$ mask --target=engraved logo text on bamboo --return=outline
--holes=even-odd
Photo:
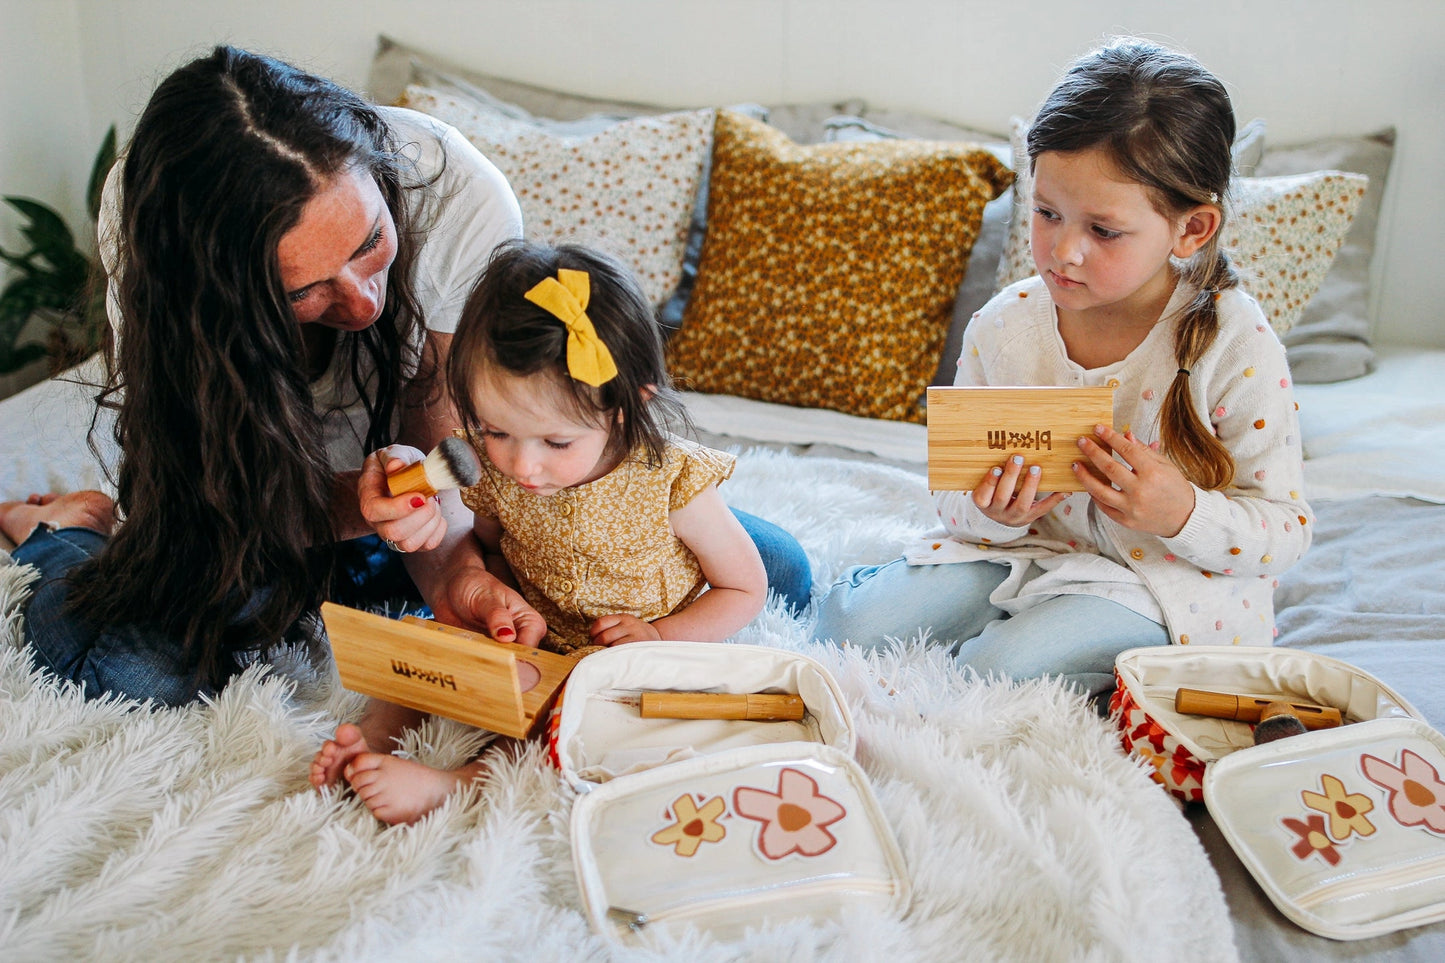
[[[987,445],[989,449],[1008,450],[1024,449],[1043,450],[1052,450],[1051,431],[1047,430],[1024,431],[1000,430],[987,431]]]
[[[391,666],[393,673],[443,688],[450,687],[453,691],[457,691],[457,687],[454,677],[450,674],[422,669],[411,665],[403,660],[391,659]]]

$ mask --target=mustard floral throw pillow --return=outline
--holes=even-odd
[[[768,125],[726,110],[717,111],[706,235],[693,296],[669,348],[670,369],[683,388],[798,406],[828,408],[855,415],[922,422],[924,392],[936,369],[956,294],[981,223],[983,207],[1012,183],[1012,173],[991,153],[979,145],[905,140],[799,145]]]

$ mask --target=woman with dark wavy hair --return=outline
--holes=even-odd
[[[377,107],[338,85],[262,55],[222,46],[173,72],[154,92],[107,187],[101,234],[116,341],[99,403],[116,411],[116,504],[95,491],[0,505],[0,524],[20,545],[14,557],[39,568],[43,577],[27,609],[27,632],[41,661],[94,696],[112,692],[178,705],[221,686],[254,652],[296,632],[326,592],[335,543],[376,531],[404,552],[438,548],[446,533],[444,504],[422,512],[384,494],[381,459],[365,456],[398,441],[428,451],[455,423],[438,373],[466,293],[494,247],[521,234],[520,210],[502,174],[452,129],[412,111]],[[511,592],[480,572],[441,591],[442,567],[466,562],[455,550],[408,557],[410,572],[440,615],[462,618],[478,593]]]
[[[351,91],[279,61],[226,46],[172,72],[155,90],[107,187],[99,230],[116,341],[98,403],[116,411],[116,500],[88,491],[0,504],[0,531],[20,545],[12,555],[42,573],[26,612],[26,632],[40,663],[96,696],[112,693],[179,705],[218,688],[259,651],[281,639],[304,637],[322,597],[358,604],[375,593],[375,569],[397,576],[376,536],[406,560],[395,587],[443,621],[537,643],[512,623],[527,603],[487,571],[466,509],[451,491],[432,498],[388,496],[384,473],[424,457],[457,423],[440,374],[467,294],[497,245],[521,237],[521,211],[503,175],[452,128],[414,111],[370,105]],[[812,576],[803,550],[786,531],[738,512],[768,566],[771,587],[796,608],[808,605]],[[356,551],[367,535],[376,552]]]

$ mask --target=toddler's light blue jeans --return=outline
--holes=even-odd
[[[913,566],[901,558],[881,565],[857,566],[845,571],[821,600],[813,638],[874,648],[889,638],[908,639],[927,629],[933,643],[948,646],[959,663],[984,674],[1024,679],[1055,675],[1094,698],[1112,690],[1114,660],[1120,652],[1135,647],[1170,643],[1165,627],[1115,602],[1089,595],[1056,595],[1012,617],[990,603],[988,598],[1008,574],[1008,566],[985,561]]]

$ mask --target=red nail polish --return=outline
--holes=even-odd
[[[504,626],[497,629],[495,635],[500,639],[507,639],[512,638],[515,634],[514,630],[509,627]]]
[[[421,496],[417,495],[411,499],[410,503],[412,508],[421,508],[425,503],[425,499]]]

